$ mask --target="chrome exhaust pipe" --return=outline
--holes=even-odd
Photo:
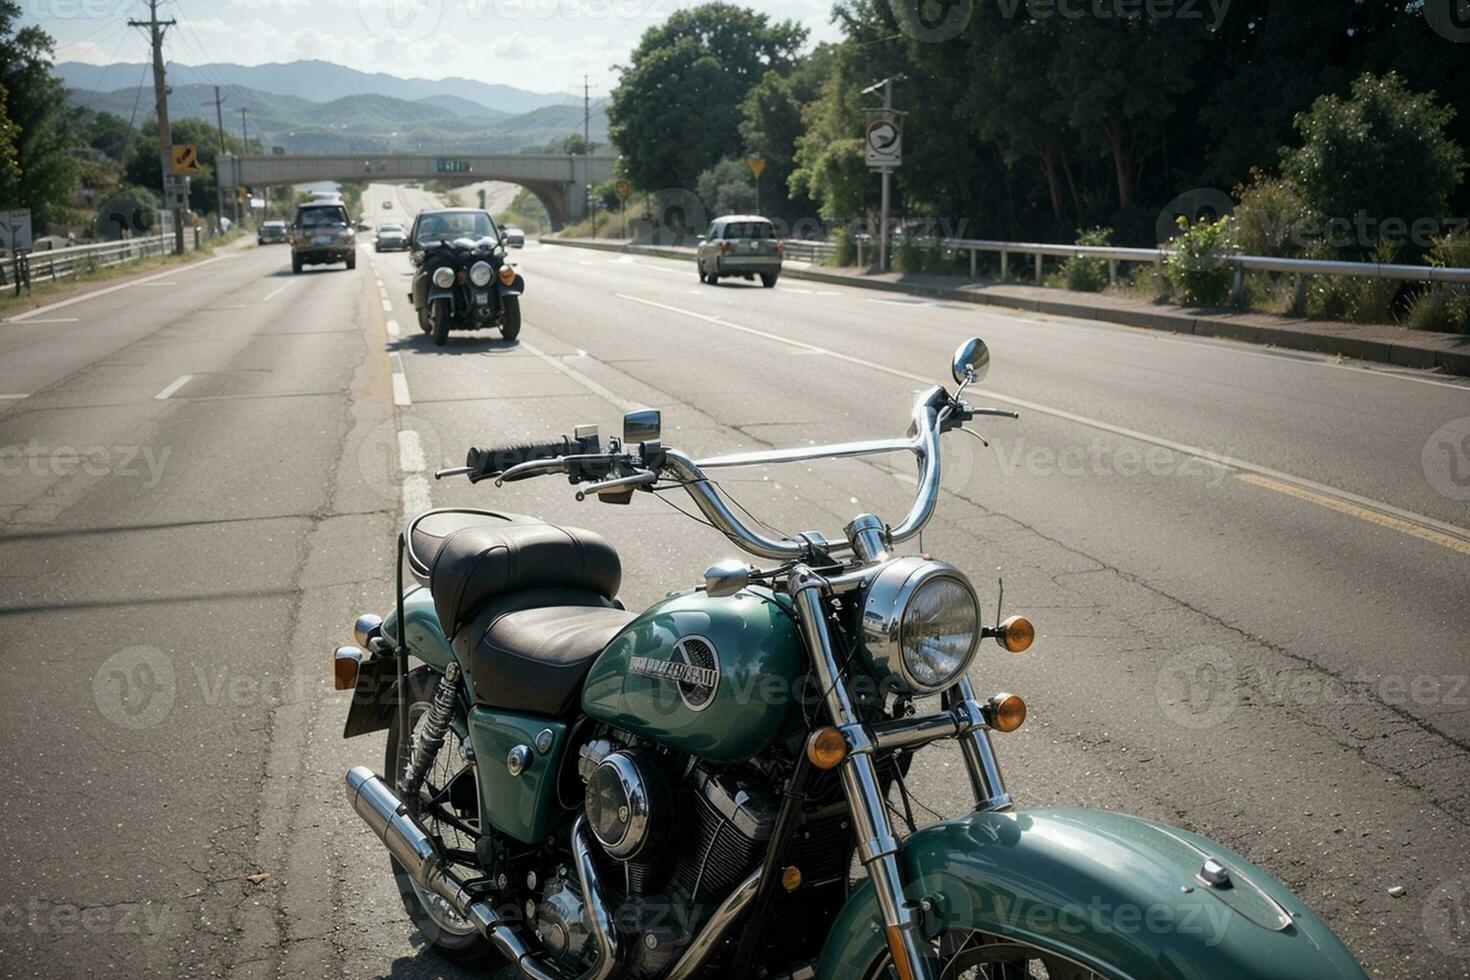
[[[440,854],[429,835],[412,816],[396,793],[372,770],[361,766],[350,769],[346,776],[347,797],[354,810],[383,843],[402,868],[422,886],[445,900],[456,914],[472,923],[498,951],[531,980],[567,980],[561,973],[543,965],[525,944],[516,928],[508,923],[490,903],[474,896]],[[603,902],[586,837],[584,818],[579,818],[573,830],[573,847],[582,887],[583,899],[599,949],[598,961],[576,980],[606,980],[621,966],[622,952],[615,926]]]

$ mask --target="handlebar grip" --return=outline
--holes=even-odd
[[[471,471],[469,475],[471,482],[497,477],[509,468],[532,460],[551,459],[563,456],[595,452],[599,449],[597,437],[587,437],[579,439],[563,436],[550,442],[512,444],[498,447],[472,448],[467,452],[466,465]]]

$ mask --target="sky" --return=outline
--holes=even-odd
[[[698,0],[160,0],[160,18],[180,21],[166,36],[165,58],[184,64],[231,62],[249,65],[317,58],[366,71],[380,71],[405,77],[459,76],[541,92],[581,92],[584,73],[590,75],[593,96],[604,94],[616,83],[615,64],[624,63],[643,31]],[[24,22],[42,26],[56,41],[56,59],[102,64],[148,60],[145,31],[127,27],[128,19],[147,19],[146,0],[21,0]],[[796,19],[810,29],[813,41],[837,39],[829,18],[832,0],[740,0],[744,5],[778,18]]]

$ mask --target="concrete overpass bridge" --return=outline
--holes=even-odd
[[[442,180],[456,185],[492,180],[517,184],[530,190],[546,207],[554,230],[587,217],[587,185],[612,179],[616,157],[612,155],[486,154],[447,153],[438,155],[368,154],[324,155],[220,155],[217,174],[222,188],[277,186],[322,181],[415,181]]]

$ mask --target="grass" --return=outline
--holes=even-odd
[[[212,254],[219,248],[243,237],[247,233],[240,229],[234,229],[195,251],[189,251],[182,255],[151,256],[122,264],[80,271],[54,281],[48,278],[33,278],[31,292],[16,296],[12,279],[13,265],[6,264],[6,284],[0,288],[0,318],[10,317],[47,304],[66,299],[85,291],[86,287],[128,278],[157,269],[189,263]]]

